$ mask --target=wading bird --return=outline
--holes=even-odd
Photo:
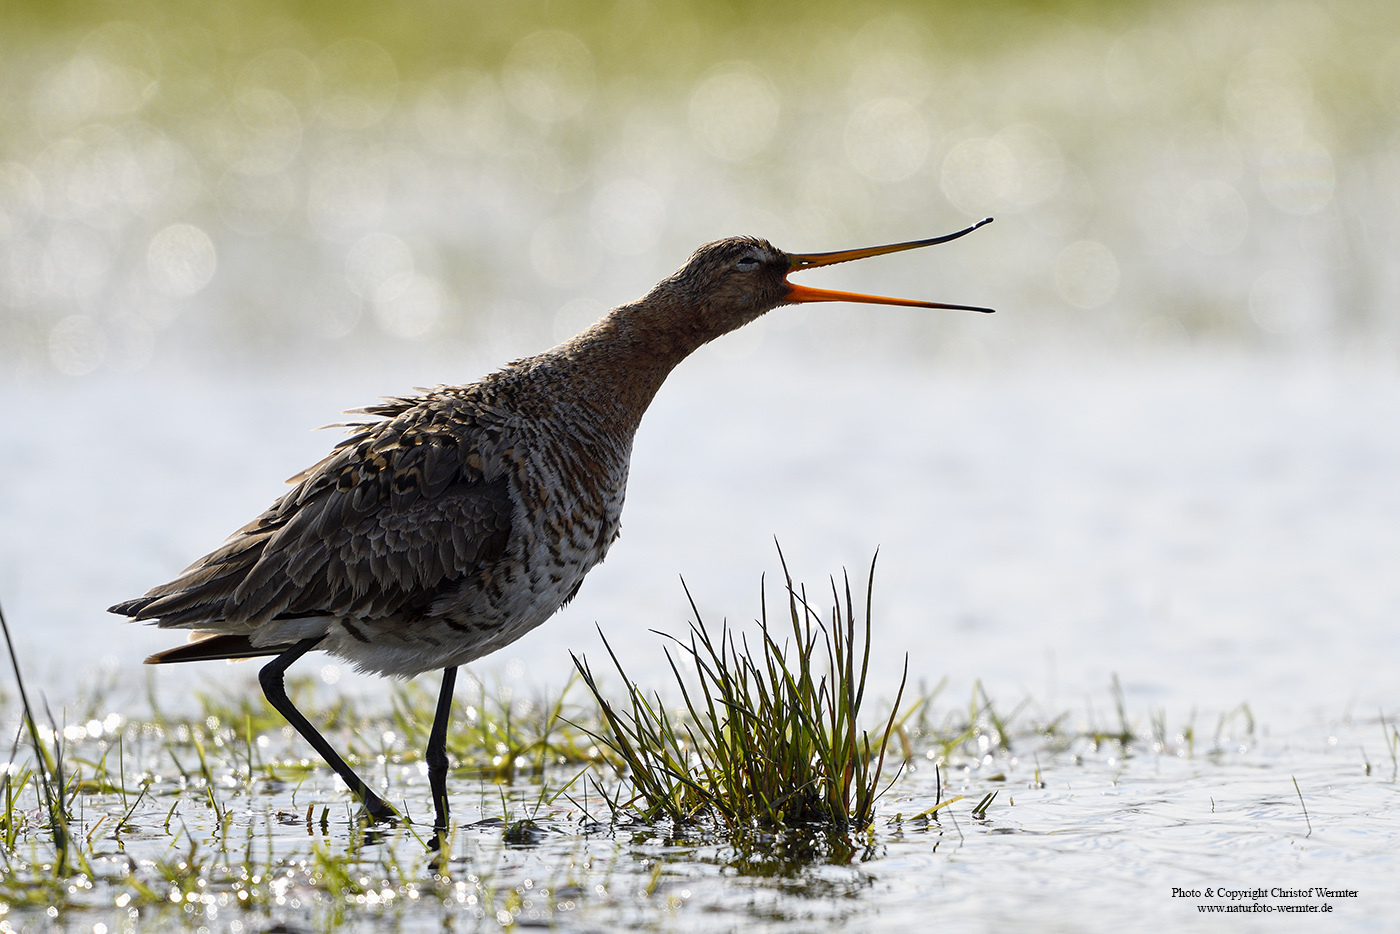
[[[359,424],[325,459],[290,480],[291,490],[212,553],[144,596],[111,607],[112,612],[167,628],[192,629],[191,643],[150,656],[148,664],[277,656],[259,672],[266,698],[339,774],[375,821],[394,818],[395,810],[365,784],[289,700],[284,683],[285,669],[312,649],[322,650],[368,672],[405,678],[442,668],[441,690],[425,756],[438,833],[448,829],[446,734],[457,668],[514,642],[567,604],[617,536],[634,435],[649,403],[673,367],[702,345],[786,303],[841,301],[987,312],[991,309],[815,289],[786,281],[795,271],[947,242],[990,222],[990,218],[948,236],[855,250],[791,255],[758,238],[736,237],[709,243],[638,301],[616,307],[579,335],[539,355],[519,360],[474,383],[389,400],[355,411],[377,419]]]

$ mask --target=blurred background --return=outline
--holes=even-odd
[[[1398,558],[1394,379],[1400,333],[1400,8],[1388,2],[717,2],[79,3],[9,1],[0,21],[0,592],[38,654],[65,640],[52,665],[127,666],[170,636],[120,626],[100,609],[169,577],[255,513],[335,439],[303,432],[346,408],[418,385],[464,381],[565,338],[675,269],[700,242],[744,232],[792,251],[822,251],[933,236],[991,214],[997,223],[955,244],[812,274],[809,283],[999,308],[995,317],[832,306],[780,310],[696,355],[665,389],[639,440],[623,540],[546,642],[522,644],[516,662],[572,645],[587,643],[595,619],[609,632],[680,628],[688,610],[674,576],[683,572],[723,617],[752,618],[776,533],[809,578],[864,563],[883,544],[893,628],[887,651],[925,653],[916,674],[936,679],[950,664],[1051,698],[1077,643],[1099,646],[1069,677],[1103,686],[1112,670],[1146,691],[1172,632],[1223,638],[1224,672],[1194,683],[1195,649],[1161,674],[1163,690],[1206,701],[1282,628],[1315,645],[1344,623],[1380,633],[1400,607],[1386,570]],[[1331,686],[1376,663],[1356,639],[1341,639]],[[1269,681],[1283,696],[1317,657],[1290,649]]]
[[[1113,343],[1207,342],[1316,350],[1367,344],[1396,353],[1398,280],[1386,259],[1400,247],[1400,53],[1394,5],[1386,3],[778,3],[272,4],[6,3],[0,44],[0,360],[12,376],[133,371],[172,355],[298,359],[359,344],[392,354],[455,343],[523,353],[571,334],[603,309],[640,293],[702,242],[743,231],[793,250],[822,250],[933,235],[994,214],[999,226],[935,256],[848,273],[928,297],[995,304],[1014,314],[990,322],[816,310],[787,344],[838,344],[841,352],[975,353],[1001,341],[1039,346],[1053,335]]]

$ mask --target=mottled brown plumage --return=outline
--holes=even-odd
[[[369,671],[403,678],[440,667],[446,675],[428,755],[439,828],[446,828],[445,749],[446,714],[456,667],[503,647],[538,625],[569,601],[618,535],[633,437],[645,410],[671,370],[695,349],[785,303],[840,300],[986,310],[812,289],[787,282],[790,271],[946,241],[950,237],[840,253],[791,255],[755,238],[731,238],[702,246],[682,268],[637,301],[617,307],[579,335],[540,355],[517,361],[475,383],[394,399],[358,411],[375,419],[361,424],[322,461],[289,481],[293,487],[266,511],[172,581],[110,610],[164,628],[194,629],[197,642],[151,656],[150,663],[276,655],[261,677],[269,698],[346,779],[376,819],[393,814],[386,803],[364,785],[286,699],[281,679],[288,664],[315,647]]]

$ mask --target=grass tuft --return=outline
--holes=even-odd
[[[865,600],[863,639],[859,639],[849,576],[843,576],[843,588],[831,581],[833,606],[826,623],[782,565],[788,601],[788,632],[781,643],[770,626],[765,598],[757,650],[724,623],[716,634],[705,625],[691,598],[695,618],[687,641],[671,637],[695,670],[698,684],[690,684],[670,649],[666,654],[684,701],[684,713],[669,714],[659,694],[647,695],[628,678],[610,644],[607,648],[615,668],[628,686],[627,701],[618,705],[605,698],[587,661],[575,656],[576,667],[596,700],[607,732],[600,738],[623,763],[635,796],[624,805],[636,809],[644,820],[666,819],[681,824],[711,817],[732,834],[754,830],[771,831],[820,825],[841,832],[865,829],[873,819],[885,757],[904,689],[904,679],[884,727],[873,737],[859,726],[866,689],[872,622],[871,592],[874,561]]]
[[[75,855],[81,863],[81,855],[72,851],[67,798],[68,786],[64,779],[63,751],[60,730],[52,729],[54,747],[52,754],[42,741],[29,699],[7,622],[0,608],[0,626],[12,665],[21,702],[23,727],[28,733],[32,743],[39,772],[37,782],[48,818],[48,826],[55,850],[54,870],[56,878],[61,879],[70,873],[70,859]],[[12,839],[16,825],[13,793],[7,784],[6,793],[5,830],[7,839]]]

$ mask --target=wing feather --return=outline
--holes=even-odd
[[[318,464],[294,478],[295,486],[259,517],[169,583],[112,608],[113,612],[170,626],[213,624],[222,631],[249,632],[272,619],[325,615],[367,618],[430,613],[432,604],[505,554],[513,525],[513,505],[507,476],[486,477],[477,426],[462,417],[462,406],[443,406],[441,393],[418,400],[395,400],[366,411],[391,417],[359,431]]]

